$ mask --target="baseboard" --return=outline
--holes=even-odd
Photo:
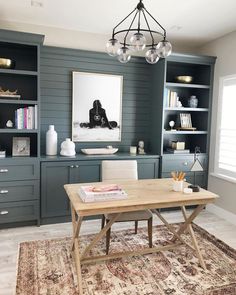
[[[220,207],[213,204],[209,204],[208,206],[207,204],[206,210],[210,212],[215,214],[220,217],[235,225],[236,225],[236,214],[234,214],[224,209],[223,209]]]

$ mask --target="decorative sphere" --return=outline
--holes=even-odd
[[[120,48],[120,50],[119,48],[117,52],[118,56],[118,60],[122,63],[127,63],[131,58],[130,49],[128,47],[124,46]]]
[[[113,56],[111,57],[117,56],[117,52],[120,47],[120,45],[117,39],[110,39],[106,44],[106,50],[108,54],[108,55]]]
[[[145,55],[146,61],[150,64],[154,64],[158,62],[159,58],[159,57],[157,53],[157,49],[156,49],[153,47],[151,48],[147,51]]]
[[[159,57],[164,58],[165,58],[171,54],[172,50],[172,46],[170,42],[166,40],[163,40],[159,42],[156,47],[157,51]]]
[[[146,40],[145,36],[141,33],[135,33],[135,34],[131,36],[130,40],[130,44],[131,44],[133,50],[137,51],[141,51],[145,48],[146,44]]]

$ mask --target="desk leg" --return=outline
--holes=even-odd
[[[72,242],[71,246],[72,256],[74,259],[76,267],[77,273],[78,285],[79,291],[79,295],[83,295],[82,283],[81,264],[80,258],[79,243],[79,238],[78,238],[80,231],[81,226],[83,218],[84,217],[80,217],[76,218],[77,214],[72,205],[71,203],[71,214],[72,218],[73,234]]]
[[[196,237],[193,230],[191,223],[189,223],[187,228],[191,237],[193,245],[196,251],[197,256],[199,260],[201,267],[205,270],[206,270],[206,266],[201,253],[199,246],[197,242]],[[182,207],[181,208],[185,221],[186,222],[188,218],[185,207],[184,206]]]
[[[185,223],[181,226],[180,227],[178,231],[177,232],[178,235],[180,235],[184,233],[187,228],[190,223],[191,225],[191,223],[202,210],[205,206],[205,204],[201,204],[203,205],[198,205],[198,206],[192,213],[185,221]],[[171,240],[173,243],[176,239],[176,236],[174,236]]]

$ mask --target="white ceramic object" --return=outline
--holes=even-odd
[[[81,149],[81,150],[84,154],[91,155],[107,154],[113,154],[117,152],[118,150],[118,148],[114,148],[108,147],[110,148],[97,148]]]
[[[75,156],[76,152],[75,151],[75,146],[74,142],[72,142],[70,138],[66,138],[66,140],[61,143],[61,148],[60,155],[65,156],[72,157],[70,156]]]
[[[183,192],[185,193],[183,194],[192,194],[193,192],[194,191],[190,188],[184,188]]]
[[[54,125],[49,125],[49,129],[46,134],[46,155],[52,156],[57,155],[57,133],[54,128]]]
[[[137,151],[137,147],[135,146],[130,146],[130,154],[132,155],[136,155]]]
[[[182,192],[183,190],[183,181],[181,181],[173,180],[173,190],[177,192]]]

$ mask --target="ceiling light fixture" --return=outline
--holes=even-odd
[[[131,59],[131,55],[132,51],[141,51],[148,47],[149,47],[145,55],[146,61],[151,64],[154,64],[158,62],[159,58],[165,58],[171,54],[172,50],[172,46],[170,42],[166,38],[166,31],[161,25],[147,10],[142,2],[144,0],[140,0],[138,4],[132,12],[131,12],[121,21],[113,28],[112,34],[112,38],[108,41],[106,45],[106,49],[107,53],[111,56],[117,56],[118,60],[122,63],[127,63]],[[132,19],[128,29],[118,29],[125,20],[132,16]],[[158,27],[158,31],[151,29],[148,22],[148,18],[152,19],[156,23]],[[160,37],[161,35],[162,40],[157,42],[155,39],[156,36]],[[141,20],[143,20],[146,26],[141,27]],[[122,38],[122,42],[118,40]],[[150,38],[150,42],[146,41]],[[134,25],[138,27],[133,28]],[[144,33],[147,34],[145,38]]]

